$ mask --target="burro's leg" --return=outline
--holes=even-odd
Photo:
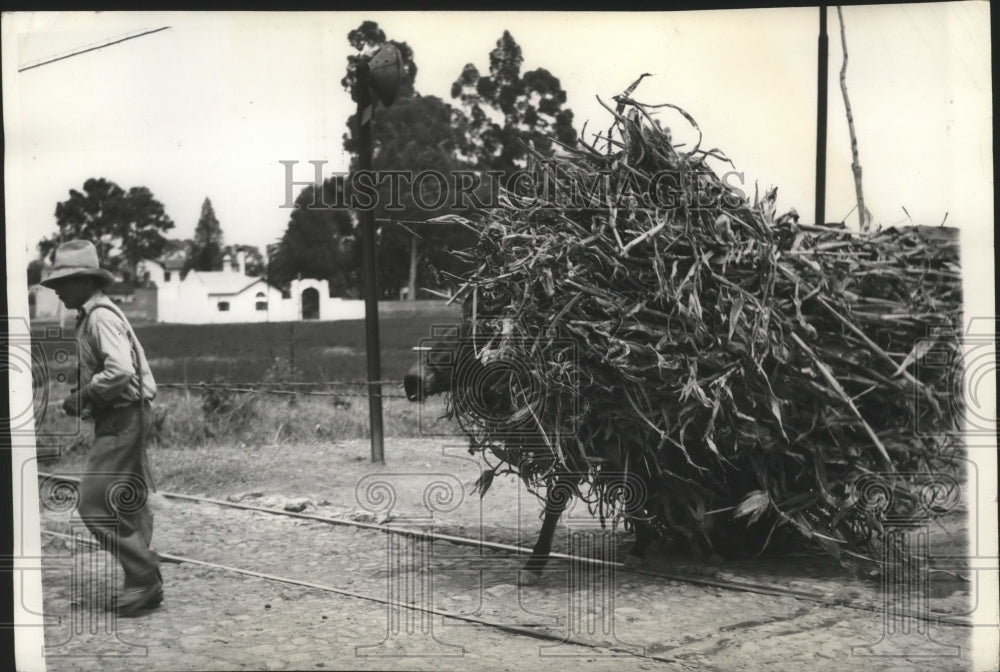
[[[624,567],[627,569],[635,569],[643,566],[643,557],[650,544],[655,540],[656,534],[654,528],[648,521],[641,519],[634,519],[633,523],[635,535],[635,541],[624,561]]]
[[[567,506],[570,499],[575,492],[572,478],[556,477],[549,482],[546,494],[545,511],[541,532],[533,548],[532,553],[519,577],[519,585],[534,585],[541,578],[541,574],[548,562],[557,523]]]

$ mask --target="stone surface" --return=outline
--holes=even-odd
[[[63,540],[43,536],[47,668],[52,672],[299,669],[360,670],[523,670],[530,672],[620,670],[825,670],[848,672],[933,669],[947,671],[969,670],[969,629],[921,622],[948,658],[925,659],[907,658],[921,643],[888,638],[879,653],[888,657],[862,657],[856,654],[884,638],[883,614],[782,596],[715,588],[692,581],[668,580],[611,567],[585,571],[555,559],[534,586],[517,586],[524,557],[445,543],[403,539],[377,531],[176,500],[168,513],[157,517],[154,544],[159,551],[380,598],[392,593],[404,602],[545,632],[572,642],[544,641],[451,618],[425,618],[413,610],[398,611],[378,602],[194,564],[163,564],[165,601],[159,609],[94,630],[82,625],[103,623],[105,594],[121,582],[121,572],[106,553],[68,546]],[[438,531],[530,547],[540,524],[533,498],[513,507],[518,485],[498,478],[486,499],[471,497],[434,524]],[[878,600],[877,590],[811,558],[788,561],[733,562],[724,566],[726,578],[767,586],[786,587],[840,598]],[[359,513],[353,484],[311,485],[297,492],[321,492],[342,511]],[[690,560],[650,553],[645,569],[680,574]],[[424,498],[419,480],[411,489],[399,485],[396,513],[416,510]],[[43,525],[56,531],[71,532],[70,514],[43,510]],[[969,597],[957,594],[932,601],[933,608],[961,613]],[[569,529],[561,525],[554,551],[569,550]],[[612,545],[622,557],[631,540],[619,531]],[[249,500],[288,499],[293,490],[267,489],[272,495]],[[475,476],[460,472],[462,483]]]

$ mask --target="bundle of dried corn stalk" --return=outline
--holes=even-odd
[[[720,152],[676,147],[649,107],[619,95],[612,128],[601,145],[570,148],[534,164],[532,193],[507,192],[505,205],[485,215],[477,245],[465,254],[474,267],[461,292],[479,360],[501,373],[465,384],[492,387],[473,395],[505,413],[485,413],[457,385],[451,409],[472,437],[474,449],[484,449],[535,486],[556,469],[585,473],[583,495],[602,519],[622,515],[622,491],[608,474],[642,474],[644,513],[668,533],[700,549],[760,550],[781,540],[804,541],[839,558],[878,559],[883,520],[894,508],[921,505],[936,512],[925,491],[929,476],[954,469],[953,426],[959,411],[953,383],[962,375],[950,361],[961,321],[961,287],[956,230],[913,226],[863,236],[832,227],[800,225],[793,214],[774,217],[775,190],[751,199],[708,166]]]

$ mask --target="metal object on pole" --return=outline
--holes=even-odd
[[[820,31],[818,41],[817,127],[816,160],[815,221],[815,225],[825,225],[826,152],[827,136],[828,88],[828,46],[827,23],[827,9],[825,5],[820,5]]]
[[[360,225],[362,229],[363,274],[365,293],[365,316],[368,387],[372,462],[384,463],[384,441],[381,384],[381,376],[378,301],[379,296],[376,253],[376,225],[372,208],[365,208],[360,211]],[[395,45],[387,44],[375,54],[368,63],[359,63],[356,70],[355,98],[357,103],[358,145],[358,169],[363,172],[373,170],[371,123],[377,98],[385,105],[390,105],[395,98],[402,76],[402,59]]]

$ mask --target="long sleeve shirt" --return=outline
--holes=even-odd
[[[156,385],[143,349],[131,327],[119,308],[103,292],[97,291],[81,308],[76,334],[79,351],[80,379],[80,392],[85,400],[98,407],[136,402],[140,399],[152,400],[156,393]],[[141,393],[140,380],[137,370],[141,372]],[[96,306],[107,306],[111,309],[100,308]]]

